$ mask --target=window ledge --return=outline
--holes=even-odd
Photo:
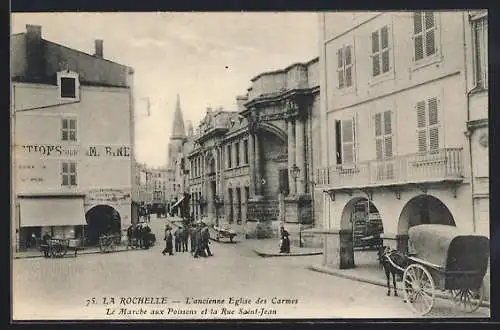
[[[443,60],[443,56],[442,56],[438,54],[431,56],[417,61],[413,61],[411,68],[412,71],[416,71],[432,65],[441,63]]]
[[[379,75],[376,77],[371,76],[371,78],[368,83],[370,86],[374,86],[381,83],[389,80],[393,80],[395,77],[394,70],[392,69],[387,72]]]
[[[353,84],[353,86],[346,88],[338,88],[336,89],[340,92],[338,93],[343,96],[344,95],[353,94],[355,91],[355,87]]]

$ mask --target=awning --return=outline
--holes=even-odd
[[[74,198],[19,198],[20,206],[20,227],[61,226],[86,225],[84,209],[84,200],[81,196]]]
[[[185,198],[185,196],[181,198],[177,201],[177,202],[172,205],[171,210],[175,210],[175,208],[176,208],[182,203]]]

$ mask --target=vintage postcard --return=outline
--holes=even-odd
[[[376,318],[490,318],[488,107],[488,12],[484,10],[459,11],[391,12],[262,12],[12,13],[11,37],[12,235],[12,320],[243,320]]]

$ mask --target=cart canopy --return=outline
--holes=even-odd
[[[489,257],[489,239],[481,235],[470,233],[465,233],[454,226],[431,224],[423,224],[409,228],[409,239],[414,249],[417,258],[424,260],[440,267],[447,271],[478,271],[485,274],[488,263]]]

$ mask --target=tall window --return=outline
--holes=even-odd
[[[236,166],[239,166],[240,162],[240,145],[237,141],[235,144],[236,159],[235,160]]]
[[[338,49],[337,53],[338,63],[337,69],[338,79],[338,89],[347,88],[353,86],[353,67],[352,50],[352,46],[348,45],[344,45],[342,48]]]
[[[372,76],[376,77],[382,74],[389,72],[390,68],[389,37],[389,30],[388,26],[385,26],[372,33],[371,39],[372,45],[372,52],[371,56],[372,62]]]
[[[416,12],[413,14],[414,26],[414,33],[413,37],[414,41],[414,57],[415,61],[419,61],[427,57],[435,55],[437,51],[436,40],[436,23],[435,16],[434,12]]]
[[[416,106],[417,118],[418,149],[419,152],[433,151],[439,149],[439,129],[438,106],[439,102],[437,98],[433,97],[423,101],[418,102]]]
[[[227,156],[228,164],[228,168],[232,168],[232,149],[231,145],[228,145],[227,148]]]
[[[355,122],[354,118],[349,120],[336,121],[336,130],[337,142],[336,146],[337,150],[337,164],[351,164],[355,163]]]
[[[77,185],[76,176],[77,175],[76,170],[76,162],[72,161],[68,161],[70,162],[63,162],[62,165],[61,173],[62,179],[62,186],[75,186]]]
[[[245,140],[243,141],[244,145],[244,163],[247,164],[249,163],[249,153],[248,144],[248,140]]]
[[[476,86],[480,88],[488,88],[488,25],[487,16],[473,21],[474,51],[474,58],[475,78]]]
[[[62,141],[75,141],[77,140],[77,136],[76,119],[71,119],[63,118],[62,121],[62,127],[61,131],[62,135],[61,137]]]
[[[376,153],[376,158],[379,163],[377,174],[378,179],[389,179],[393,177],[393,165],[387,161],[393,157],[393,142],[392,119],[392,111],[386,111],[384,112],[375,114],[375,131]]]

